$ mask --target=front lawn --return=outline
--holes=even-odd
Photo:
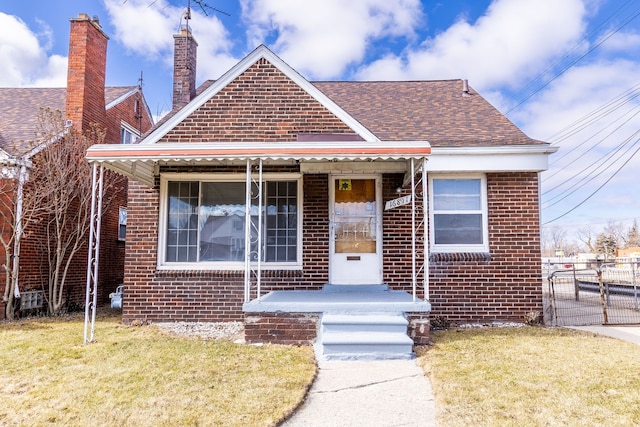
[[[455,329],[431,333],[435,346],[420,349],[420,361],[431,380],[436,400],[437,419],[439,427],[458,426],[623,426],[640,425],[640,346],[610,338],[559,328],[525,327],[513,328]]]
[[[0,425],[42,426],[48,424],[106,426],[128,425],[145,426],[208,425],[241,426],[266,426],[275,424],[294,409],[303,398],[315,375],[315,362],[312,347],[262,346],[239,345],[230,342],[171,336],[152,326],[129,327],[121,324],[119,316],[107,315],[98,317],[95,334],[96,342],[83,346],[83,317],[29,319],[0,325]]]

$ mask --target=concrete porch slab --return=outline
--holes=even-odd
[[[348,291],[338,292],[334,289],[313,291],[272,291],[258,299],[243,304],[243,312],[287,312],[296,313],[319,312],[431,312],[431,303],[418,298],[414,301],[412,295],[404,291],[390,290],[375,290],[365,289],[358,291],[352,288]]]

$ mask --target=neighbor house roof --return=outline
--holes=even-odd
[[[0,88],[0,144],[0,148],[11,155],[23,155],[30,147],[28,142],[34,139],[38,124],[38,118],[41,108],[49,108],[56,110],[64,111],[66,98],[66,88]],[[111,104],[138,89],[138,86],[125,86],[121,87],[105,87],[105,103],[108,109]]]

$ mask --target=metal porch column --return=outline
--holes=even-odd
[[[245,203],[245,261],[244,284],[244,301],[245,303],[250,301],[250,291],[251,277],[250,262],[251,248],[250,250],[251,242],[251,184],[252,180],[251,173],[251,162],[248,158],[246,162]]]
[[[416,223],[415,225],[416,218],[416,214],[415,209],[416,205],[415,196],[415,160],[411,157],[411,211],[412,219],[411,217],[412,231],[412,244],[411,242],[412,249],[412,294],[413,302],[416,302],[417,283],[416,260]]]
[[[100,237],[102,210],[104,167],[94,163],[92,173],[92,187],[90,224],[86,286],[85,311],[84,332],[84,344],[92,342],[94,338],[96,311],[98,284],[99,262]]]
[[[423,286],[424,288],[424,297],[425,301],[429,301],[430,290],[429,275],[429,232],[428,227],[429,223],[428,198],[428,188],[427,165],[427,158],[422,158],[422,189],[423,221],[423,232],[424,270]]]
[[[249,302],[251,298],[250,292],[252,279],[252,275],[256,275],[256,286],[257,298],[259,298],[261,293],[262,244],[263,192],[263,161],[259,158],[258,165],[257,199],[258,203],[257,222],[257,226],[254,226],[251,215],[252,199],[252,184],[255,182],[251,171],[251,161],[247,159],[246,170],[246,179],[245,216],[245,263],[244,286],[244,302]],[[256,253],[257,259],[255,271],[252,267],[253,265],[251,261],[252,253],[251,247],[254,242],[257,246]],[[251,235],[255,227],[257,238],[253,241]]]

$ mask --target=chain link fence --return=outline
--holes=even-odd
[[[563,264],[562,269],[543,271],[544,285],[544,309],[545,324],[557,326],[609,325],[616,324],[640,324],[640,268],[637,262],[620,262],[618,263],[598,263],[594,265]]]

